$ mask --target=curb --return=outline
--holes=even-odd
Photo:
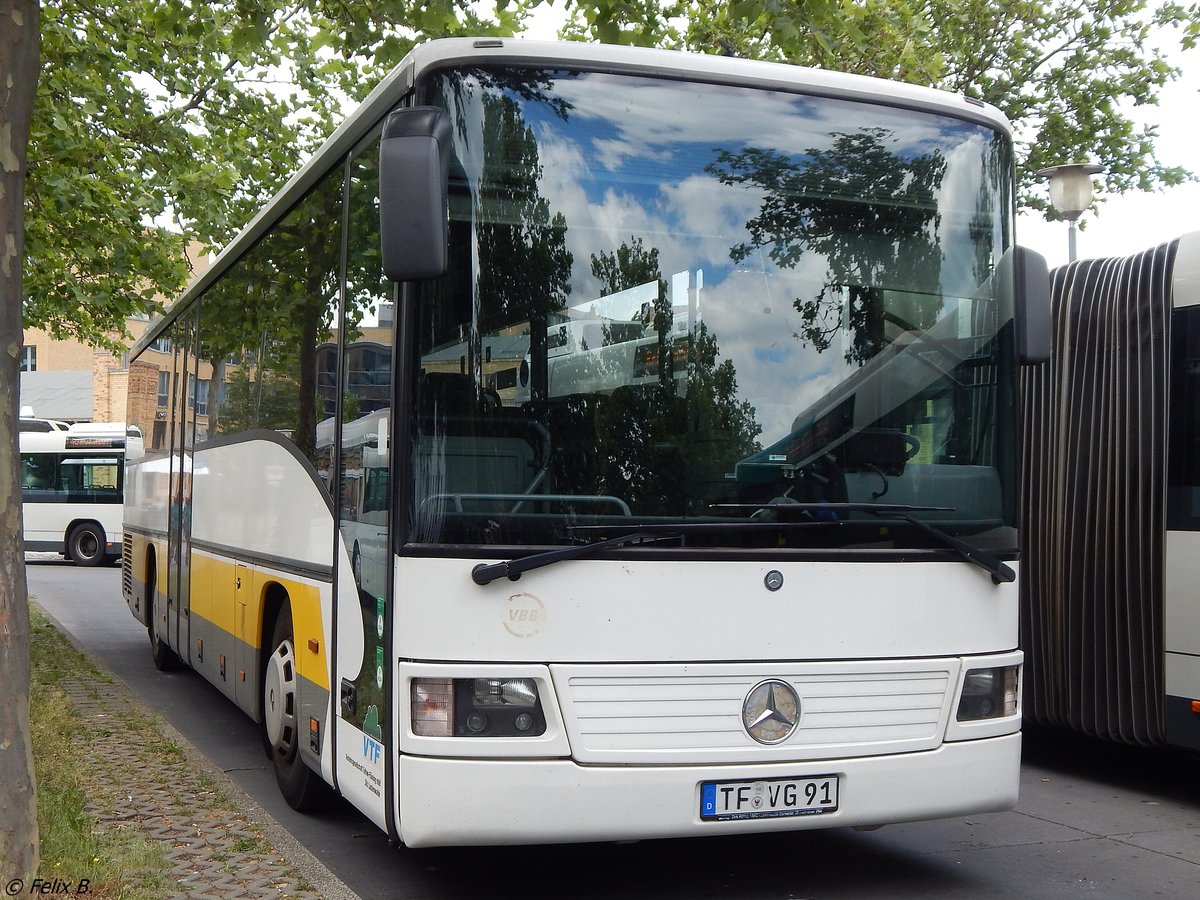
[[[147,839],[166,843],[181,897],[272,897],[323,898],[330,900],[360,900],[359,896],[347,886],[262,807],[154,709],[144,703],[131,687],[97,660],[31,594],[30,603],[56,630],[108,680],[101,682],[78,679],[62,680],[63,691],[98,737],[97,767],[119,766],[130,758],[129,747],[120,733],[110,734],[95,726],[109,723],[126,708],[150,716],[159,735],[180,749],[184,764],[168,786],[144,784],[127,779],[120,790],[112,812],[100,811],[89,797],[89,811],[102,821],[125,827],[132,823]],[[219,812],[194,801],[208,793],[195,785],[207,778],[229,802]],[[264,852],[254,835],[256,828],[272,852]],[[103,753],[106,739],[112,742],[111,752]],[[231,822],[228,807],[236,809],[236,819]]]

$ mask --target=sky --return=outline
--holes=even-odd
[[[1132,192],[1112,197],[1082,214],[1077,239],[1078,259],[1131,255],[1200,228],[1200,181],[1156,192]],[[1176,50],[1167,59],[1182,70],[1182,76],[1162,89],[1157,106],[1130,107],[1127,111],[1134,121],[1158,127],[1156,150],[1160,162],[1169,166],[1181,166],[1200,176],[1200,48],[1185,52]],[[1068,227],[1066,221],[1048,222],[1039,214],[1019,215],[1016,234],[1018,242],[1044,255],[1051,269],[1068,262]],[[547,3],[536,10],[524,36],[541,39],[553,39],[563,15]],[[1061,160],[1067,162],[1104,162],[1100,160]]]

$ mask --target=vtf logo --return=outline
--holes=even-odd
[[[377,741],[368,735],[364,735],[363,740],[363,754],[366,759],[373,763],[379,763],[382,753],[382,744]]]

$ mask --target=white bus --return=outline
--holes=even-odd
[[[1007,121],[991,107],[933,90],[786,66],[627,48],[490,39],[436,41],[417,47],[147,333],[131,360],[131,416],[150,436],[145,458],[126,470],[124,592],[162,667],[184,661],[260,722],[281,790],[295,808],[311,808],[336,789],[397,841],[420,846],[636,839],[879,824],[1004,809],[1016,802],[1020,753],[1016,396],[1020,363],[1048,353],[1048,283],[1044,263],[1013,245],[1012,141]],[[644,348],[645,366],[595,377],[564,364],[555,332],[584,298],[615,297],[657,283],[628,344]],[[619,315],[597,305],[600,338]]]
[[[670,310],[671,322],[669,331],[654,325],[653,312],[661,288],[658,279],[566,309],[547,323],[545,397],[554,398],[578,393],[611,394],[616,388],[655,384],[660,380],[659,357],[664,347],[672,348],[665,356],[671,377],[685,379],[688,339],[694,328],[697,310],[686,307]],[[513,401],[521,402],[531,400],[532,359],[528,355],[516,373]]]
[[[1022,527],[1029,540],[1023,588],[1023,645],[1027,656],[1026,708],[1033,721],[1128,744],[1200,749],[1200,446],[1200,232],[1124,258],[1083,260],[1055,270],[1053,280],[1055,348],[1051,363],[1030,369],[1024,397],[1026,511]]]
[[[140,447],[140,436],[128,436],[125,425],[109,423],[84,423],[45,430],[20,430],[19,441],[23,511],[23,539],[25,551],[59,552],[80,566],[94,566],[118,558],[121,550],[124,469],[127,450],[135,455]],[[39,428],[44,420],[29,420],[29,429]]]

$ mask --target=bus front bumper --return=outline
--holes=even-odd
[[[1021,734],[943,744],[936,750],[897,755],[762,765],[681,766],[581,766],[569,760],[480,760],[403,756],[400,761],[399,798],[400,837],[408,847],[554,843],[631,840],[875,825],[960,816],[1013,808],[1018,798]],[[706,782],[746,782],[838,775],[838,809],[820,814],[719,821],[701,820],[701,783]]]

